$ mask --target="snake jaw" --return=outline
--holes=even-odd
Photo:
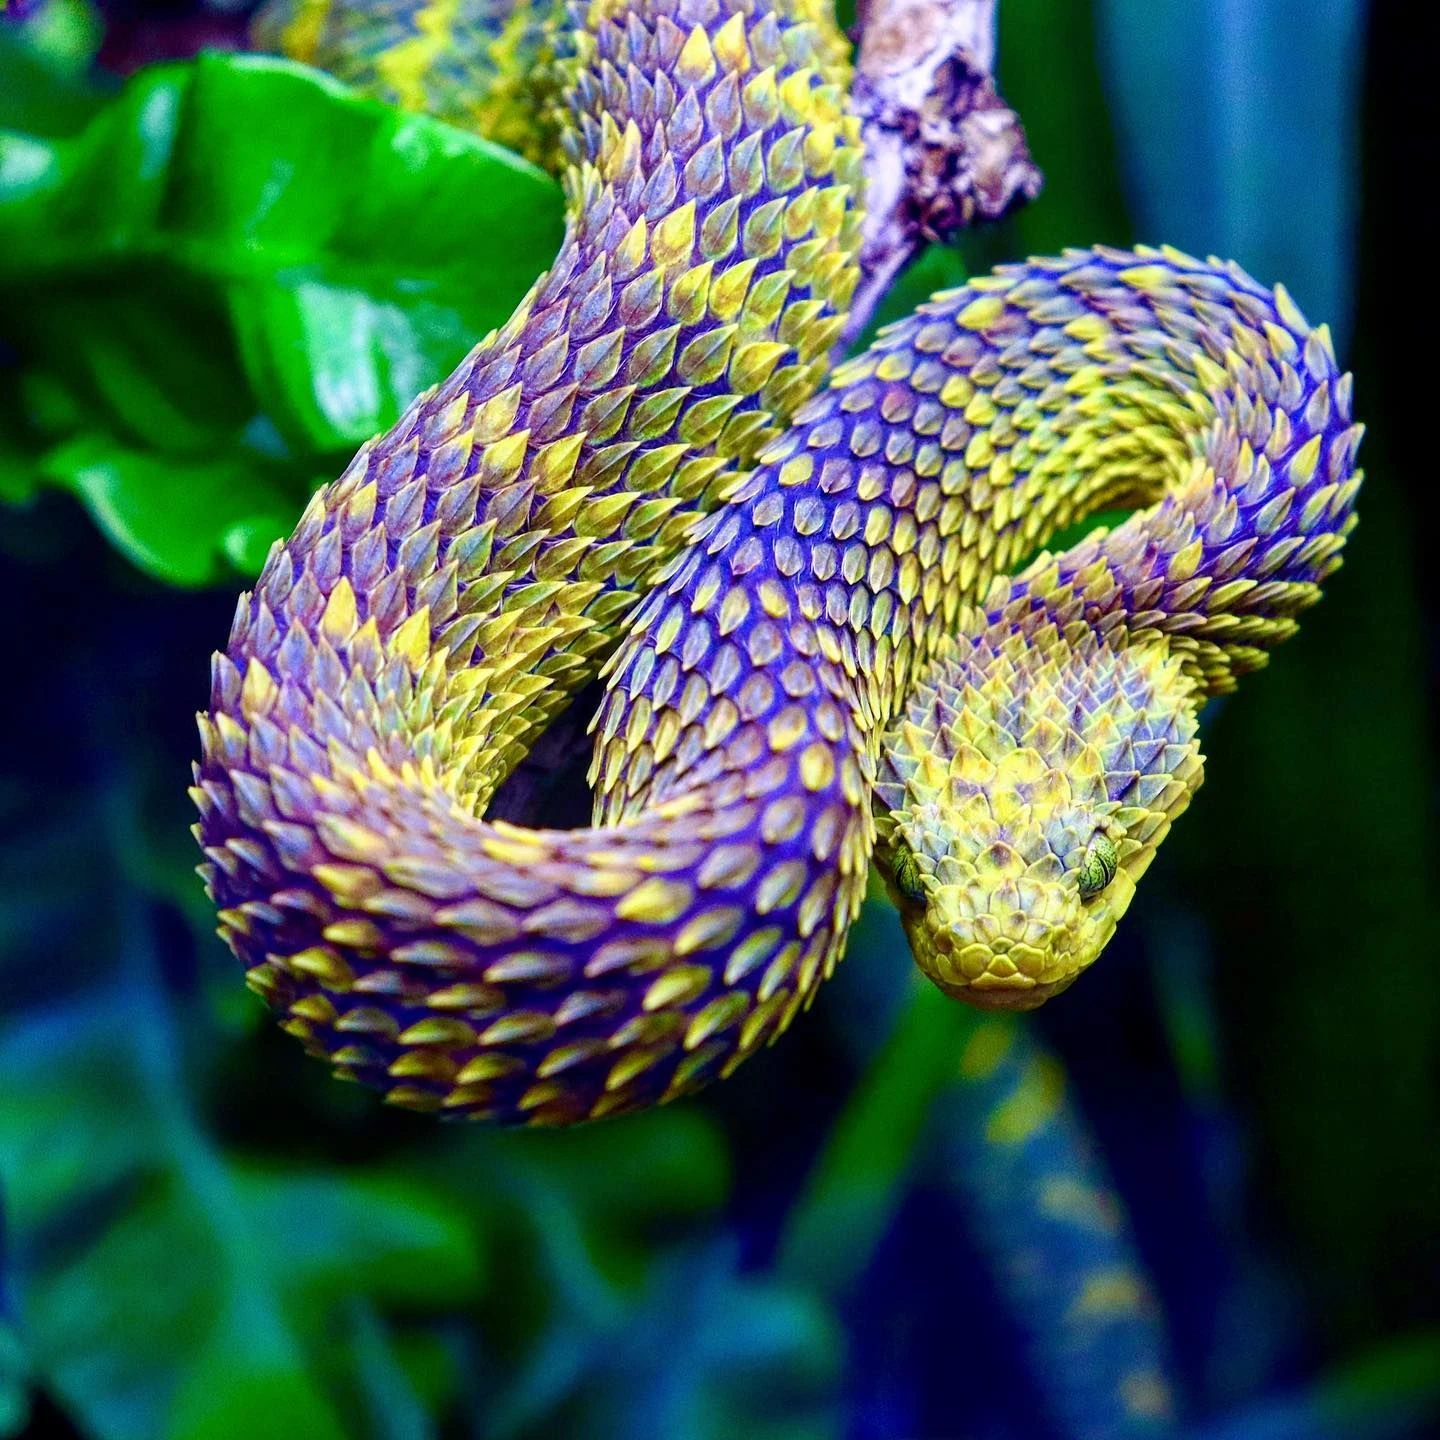
[[[1031,1009],[1068,987],[1103,951],[1133,899],[1137,882],[1176,815],[1187,805],[1201,775],[1191,685],[1165,645],[1119,645],[1042,620],[1016,644],[1009,629],[965,637],[942,649],[884,750],[880,794],[893,811],[895,851],[907,883],[899,897],[903,921],[919,968],[945,992],[985,1008]]]
[[[987,1008],[1033,1008],[1068,985],[1079,972],[1075,957],[1082,915],[1065,882],[1038,880],[1032,875],[1001,879],[973,870],[964,882],[949,882],[934,876],[923,905],[907,907],[903,918],[916,960],[923,972],[947,994]]]

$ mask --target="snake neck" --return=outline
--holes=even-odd
[[[1193,683],[1195,700],[1234,689],[1237,676],[1264,665],[1272,648],[1297,631],[1297,615],[1319,599],[1321,583],[1340,565],[1341,551],[1355,523],[1354,502],[1363,479],[1353,463],[1364,428],[1353,422],[1351,377],[1340,373],[1326,327],[1311,328],[1283,288],[1266,291],[1237,269],[1190,263],[1135,265],[1100,282],[1112,297],[1122,285],[1153,317],[1145,343],[1171,353],[1167,378],[1187,395],[1195,416],[1188,426],[1193,457],[1157,506],[1055,558],[1041,560],[992,605],[987,624],[1019,607],[1040,608],[1056,617],[1077,614],[1103,633],[1121,628],[1133,640],[1161,637]]]

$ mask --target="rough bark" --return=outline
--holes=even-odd
[[[1029,153],[1021,120],[998,93],[994,78],[997,0],[861,0],[857,21],[859,48],[852,102],[862,119],[866,149],[867,217],[861,251],[862,277],[843,344],[858,335],[892,281],[927,242],[947,239],[972,224],[995,219],[1037,194],[1043,180]]]

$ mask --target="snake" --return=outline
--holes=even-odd
[[[309,1051],[401,1107],[506,1123],[563,1125],[673,1100],[725,1075],[785,1031],[839,962],[874,861],[897,903],[918,967],[947,993],[990,1008],[1028,1009],[1066,988],[1102,952],[1166,833],[1202,781],[1198,708],[1264,662],[1339,563],[1360,483],[1350,378],[1283,288],[1265,289],[1236,266],[1157,248],[1076,250],[999,269],[935,297],[838,368],[828,362],[857,279],[861,144],[846,102],[847,50],[822,0],[595,0],[573,12],[555,55],[568,227],[557,258],[506,322],[316,494],[239,603],[227,646],[215,656],[193,788],[206,887],[248,982]],[[534,739],[598,675],[590,827],[547,831],[484,818],[490,799]],[[1056,531],[1117,505],[1135,513],[1056,554],[1042,548]]]
[[[256,49],[276,53],[325,71],[363,95],[473,131],[524,156],[539,167],[554,172],[564,169],[563,115],[554,102],[559,79],[553,64],[557,27],[565,10],[558,0],[322,0],[271,0],[252,17],[248,36]]]

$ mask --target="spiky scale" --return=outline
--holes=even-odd
[[[857,130],[841,107],[840,40],[809,4],[692,6],[647,0],[594,10],[563,69],[570,108],[571,223],[563,251],[515,316],[316,498],[239,610],[228,654],[217,662],[195,793],[221,927],[260,991],[308,1046],[403,1105],[551,1125],[673,1097],[733,1067],[789,1024],[839,957],[877,834],[869,797],[879,777],[884,845],[916,844],[925,885],[965,867],[942,817],[953,812],[989,855],[951,916],[941,965],[934,916],[907,916],[922,961],[944,984],[1010,999],[1055,988],[1067,978],[1040,932],[1050,886],[1079,868],[1086,837],[1073,805],[1104,791],[1121,876],[1131,885],[1200,776],[1188,719],[1197,695],[1226,688],[1284,635],[1336,560],[1355,495],[1348,378],[1336,379],[1327,337],[1237,271],[1165,252],[1096,250],[1004,270],[927,305],[806,405],[855,283]],[[610,656],[609,690],[597,721],[598,830],[549,834],[476,819],[528,740]],[[1123,497],[1155,508],[1012,581],[997,579],[1056,526]],[[1056,848],[1031,857],[1023,829],[1040,812]],[[1209,489],[1190,474],[1191,452],[1211,461]]]

